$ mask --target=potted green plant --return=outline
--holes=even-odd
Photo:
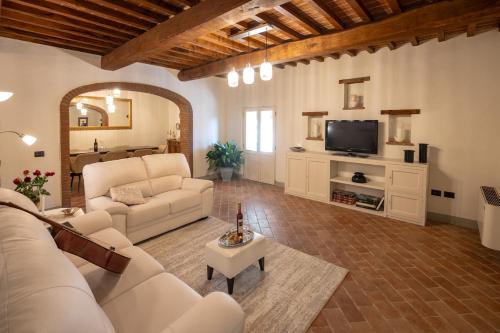
[[[237,145],[233,142],[229,141],[225,143],[216,143],[212,146],[210,150],[206,155],[206,159],[209,165],[209,170],[217,170],[219,171],[224,182],[227,182],[231,180],[234,171],[239,171],[243,162],[243,151],[239,150]]]

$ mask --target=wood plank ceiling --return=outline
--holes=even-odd
[[[415,46],[434,38],[443,41],[463,33],[472,36],[491,29],[499,29],[500,15],[499,0],[456,0],[452,1],[430,0],[253,0],[201,0],[0,0],[0,36],[95,54],[103,55],[103,68],[116,69],[134,62],[141,62],[181,70],[179,77],[184,80],[223,74],[232,66],[240,65],[244,54],[252,60],[252,65],[258,65],[267,41],[270,51],[280,55],[270,57],[275,67],[294,66],[298,63],[309,64],[311,60],[323,61],[326,56],[337,59],[342,55],[356,56],[360,51],[375,52],[384,46],[392,50],[408,42]],[[238,40],[229,38],[267,23],[273,26],[272,30]],[[337,49],[333,43],[324,39],[341,39],[345,36],[356,37],[358,31],[363,34],[362,43],[354,40]],[[416,27],[406,26],[406,33],[391,34],[390,27],[401,30],[407,17]],[[317,48],[313,52],[296,50],[300,47],[310,48],[317,41],[330,46]],[[437,12],[447,11],[440,16],[432,11],[434,6]],[[418,28],[424,25],[430,19],[427,29]]]

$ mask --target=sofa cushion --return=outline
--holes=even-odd
[[[123,186],[110,188],[110,195],[113,201],[120,202],[126,205],[134,205],[146,203],[145,202],[142,192],[139,188],[127,185]]]
[[[151,197],[149,198],[145,198],[146,203],[139,205],[130,206],[127,216],[127,227],[133,227],[141,224],[147,222],[156,220],[169,215],[171,211],[170,206],[170,201],[167,199],[155,197]]]
[[[150,179],[151,186],[153,195],[155,195],[173,190],[180,189],[182,184],[183,180],[182,176],[178,175],[172,175],[168,176],[164,176]]]
[[[174,276],[168,273],[162,273],[149,279],[126,292],[104,305],[103,309],[108,316],[117,331],[123,333],[147,333],[160,332],[181,316],[189,309],[201,300],[201,296],[183,282]],[[204,331],[201,327],[199,331]]]
[[[146,169],[148,175],[150,179],[157,178],[165,176],[174,175],[179,175],[184,178],[191,176],[189,165],[184,154],[159,154],[149,155],[141,157],[145,164]]]
[[[113,332],[113,328],[101,311],[87,283],[78,270],[62,252],[58,249],[49,233],[43,224],[31,215],[11,208],[0,207],[0,319],[0,332]]]
[[[170,209],[173,214],[181,212],[187,209],[194,208],[192,207],[200,206],[202,198],[201,194],[193,191],[179,190],[174,190],[168,192],[162,193],[155,196],[155,198],[159,198],[163,200],[167,200],[170,204]]]
[[[85,194],[87,199],[108,195],[110,187],[117,187],[126,184],[139,187],[145,197],[153,195],[152,193],[144,163],[141,158],[130,158],[86,165],[83,170],[85,186]]]

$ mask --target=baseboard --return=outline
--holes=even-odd
[[[275,181],[274,185],[280,187],[284,188],[285,184],[284,186],[284,182],[281,182]]]
[[[467,228],[472,229],[478,230],[477,222],[474,220],[453,216],[432,212],[427,212],[427,219],[432,222],[444,223],[451,224]]]

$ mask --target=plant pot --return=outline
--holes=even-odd
[[[223,182],[227,182],[231,181],[233,173],[233,168],[219,168],[220,172]]]

